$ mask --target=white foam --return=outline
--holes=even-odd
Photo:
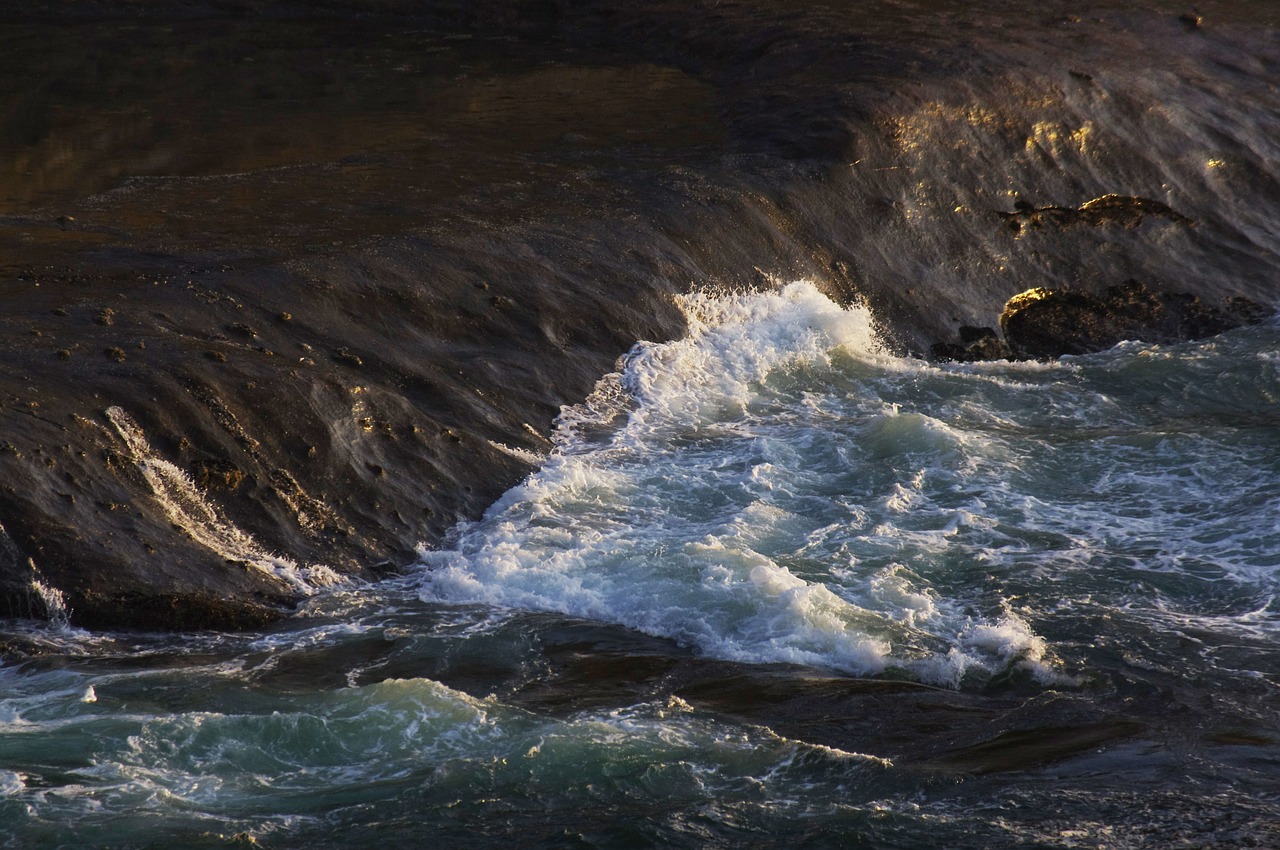
[[[8,770],[0,769],[0,798],[16,796],[26,790],[27,786],[26,781],[26,777],[20,773]]]
[[[686,643],[714,656],[753,662],[795,662],[868,675],[901,666],[930,681],[955,685],[967,669],[1044,660],[1045,649],[1028,630],[1015,651],[1012,631],[1003,642],[990,637],[1008,624],[974,619],[959,602],[943,601],[919,574],[864,563],[841,549],[857,535],[851,524],[815,521],[817,513],[853,513],[869,508],[882,517],[909,515],[925,503],[926,469],[921,468],[870,504],[853,504],[822,494],[823,475],[843,477],[849,470],[816,471],[809,453],[823,450],[829,429],[876,427],[890,419],[900,424],[881,436],[887,454],[955,452],[965,437],[934,418],[899,412],[859,382],[908,378],[926,366],[886,354],[865,308],[840,308],[810,283],[799,282],[769,293],[686,296],[680,303],[690,322],[687,337],[667,344],[640,343],[584,404],[564,411],[555,435],[557,444],[541,469],[502,497],[479,523],[459,530],[450,550],[424,551],[423,598],[557,612],[614,622]],[[963,526],[963,512],[952,511],[941,529],[922,533],[890,526],[901,541],[914,534],[918,545],[941,546]],[[813,547],[818,533],[844,555],[838,561]],[[861,397],[851,404],[831,383]],[[804,395],[814,379],[822,397]]]
[[[1019,669],[1044,682],[1070,682],[1035,625],[1060,605],[1091,597],[1123,617],[1244,635],[1273,634],[1280,622],[1270,600],[1277,597],[1273,414],[1280,379],[1271,365],[1238,355],[1260,345],[1248,336],[1168,348],[1133,345],[1044,367],[1002,363],[944,368],[889,356],[878,346],[866,311],[841,309],[805,283],[771,294],[686,298],[691,334],[671,344],[639,344],[586,404],[566,411],[544,468],[502,498],[481,523],[459,530],[453,550],[425,553],[424,597],[553,611],[611,621],[685,642],[711,655],[749,661],[795,661],[865,674],[903,667],[925,681],[949,684],[1001,670]]]
[[[528,465],[535,466],[541,463],[543,459],[543,455],[518,447],[514,447],[498,441],[488,441],[491,447]]]
[[[302,593],[310,593],[316,588],[341,583],[341,577],[331,569],[322,565],[300,566],[288,558],[268,552],[249,534],[232,523],[210,502],[183,470],[156,454],[140,427],[117,405],[106,410],[107,417],[129,452],[130,458],[142,473],[156,500],[171,522],[183,529],[197,542],[226,560],[244,563]]]

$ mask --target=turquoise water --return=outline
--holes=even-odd
[[[668,344],[639,343],[585,404],[563,413],[554,449],[534,474],[407,575],[372,587],[319,588],[297,616],[261,635],[94,636],[58,625],[9,624],[0,681],[0,847],[396,846],[976,846],[1274,846],[1280,842],[1280,327],[1272,323],[1177,347],[1123,344],[1112,351],[1045,364],[930,365],[886,353],[865,310],[840,308],[806,282],[765,294],[688,297],[689,336]]]

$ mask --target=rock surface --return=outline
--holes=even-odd
[[[998,212],[1014,234],[1020,235],[1027,229],[1055,228],[1060,230],[1076,227],[1096,227],[1115,226],[1132,229],[1140,225],[1147,218],[1158,218],[1186,226],[1196,226],[1194,221],[1172,209],[1166,204],[1146,198],[1109,194],[1086,202],[1075,208],[1056,206],[1037,207],[1025,201],[1015,203],[1015,212]]]
[[[1035,282],[1054,292],[1098,293],[1117,279],[1174,280],[1195,302],[1153,284],[1141,293],[1049,299],[1040,327],[1086,321],[1091,346],[1147,326],[1172,339],[1223,325],[1234,296],[1280,301],[1280,263],[1255,212],[1280,208],[1280,186],[1253,151],[1255,117],[1280,114],[1263,74],[1232,70],[1251,9],[1215,11],[1215,40],[1189,35],[1173,16],[1116,5],[1086,17],[1064,0],[1037,9],[1044,26],[1008,29],[1001,16],[1026,14],[1021,5],[863,3],[477,0],[334,0],[306,5],[260,0],[0,0],[7,24],[0,36],[0,359],[0,614],[43,616],[60,603],[81,626],[150,628],[252,627],[292,609],[312,582],[373,577],[411,562],[416,545],[437,541],[460,519],[474,517],[532,467],[561,405],[579,401],[636,339],[666,339],[684,330],[671,294],[705,284],[740,290],[808,276],[838,300],[869,303],[897,352],[921,352],[964,327],[958,355],[992,357],[1002,343],[988,326],[1012,294]],[[1062,200],[993,217],[1015,184],[1023,197]],[[1020,356],[1056,356],[1046,329],[1018,343]],[[1195,104],[1213,104],[1214,150],[1197,160],[1207,136]],[[1246,114],[1222,117],[1215,84],[1234,91]],[[1164,122],[1169,80],[1189,111]]]
[[[1221,306],[1208,305],[1191,293],[1156,292],[1133,279],[1094,294],[1074,290],[1030,289],[1009,299],[998,319],[1003,338],[992,328],[962,327],[959,342],[935,344],[930,351],[934,359],[962,362],[1001,359],[1028,360],[1052,360],[1065,355],[1078,355],[1106,350],[1125,340],[1169,344],[1206,338],[1244,325],[1260,322],[1272,315],[1272,311],[1249,299],[1235,298]]]
[[[1107,349],[1124,340],[1166,344],[1206,338],[1267,317],[1272,312],[1247,299],[1238,299],[1221,307],[1206,304],[1193,294],[1155,292],[1135,280],[1107,288],[1097,296],[1073,291],[1033,289],[1014,297],[1007,304],[998,321],[1011,354],[1020,359],[1053,359],[1063,355],[1088,353]]]

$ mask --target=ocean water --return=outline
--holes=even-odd
[[[833,303],[810,281],[754,293],[703,293],[682,299],[690,332],[672,343],[638,343],[583,404],[563,411],[552,448],[532,475],[404,575],[372,587],[318,586],[298,615],[260,635],[90,635],[58,622],[9,629],[13,661],[0,667],[0,847],[554,847],[1227,847],[1280,845],[1280,327],[1273,322],[1174,347],[1135,344],[1051,363],[930,364],[889,354],[867,309]],[[728,711],[706,695],[718,687],[757,711]]]

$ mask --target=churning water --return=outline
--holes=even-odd
[[[692,333],[676,343],[638,346],[585,407],[563,416],[559,447],[539,472],[495,505],[483,522],[462,531],[453,550],[426,553],[425,598],[552,611],[614,622],[686,643],[709,655],[753,662],[783,661],[822,666],[858,675],[892,672],[951,687],[1018,667],[1045,684],[1089,674],[1085,659],[1059,657],[1034,623],[1086,608],[1162,625],[1213,623],[1212,629],[1265,636],[1280,624],[1276,569],[1280,543],[1280,418],[1273,327],[1170,350],[1132,344],[1103,355],[1049,364],[1008,363],[941,367],[882,354],[865,310],[841,310],[809,284],[795,283],[772,295],[687,298]]]
[[[1280,842],[1280,740],[1275,733],[1280,672],[1280,328],[1271,323],[1176,347],[1124,344],[1108,352],[1045,364],[932,365],[887,354],[865,309],[839,307],[805,281],[764,294],[691,295],[682,302],[691,330],[677,342],[637,345],[585,404],[565,411],[542,467],[408,575],[371,589],[321,591],[296,618],[265,635],[112,638],[56,627],[28,631],[31,661],[0,668],[0,846],[486,846],[501,838],[521,846],[1246,846]],[[650,634],[671,658],[721,659],[742,670],[810,669],[803,675],[868,677],[962,696],[1018,695],[1005,720],[1067,701],[1075,715],[1047,714],[1019,732],[1011,720],[987,736],[1028,747],[1064,728],[1113,729],[1091,745],[1027,760],[970,746],[967,763],[945,754],[911,757],[912,739],[945,736],[920,708],[889,716],[825,718],[897,731],[864,751],[843,750],[779,724],[734,721],[669,692],[644,699],[600,686],[550,709],[520,696],[553,674],[544,649],[565,632],[587,627],[635,654]]]

